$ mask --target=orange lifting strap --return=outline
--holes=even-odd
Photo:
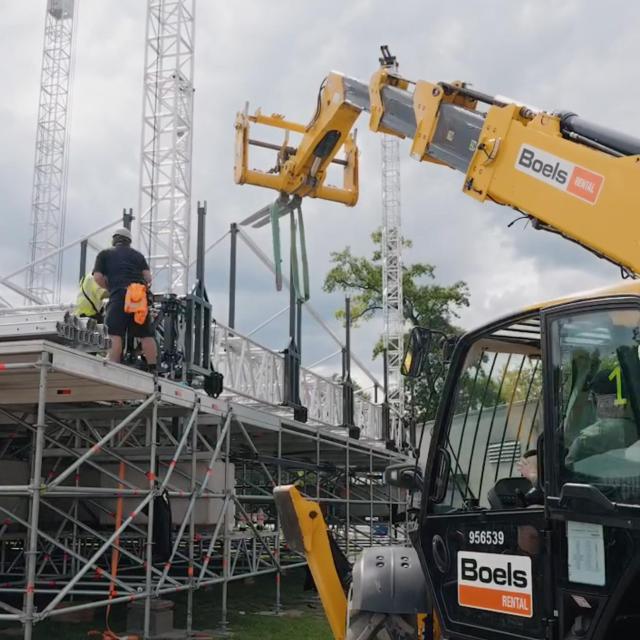
[[[127,287],[124,305],[124,311],[127,313],[134,313],[134,322],[140,325],[144,324],[147,318],[148,313],[147,290],[145,284],[133,283]]]

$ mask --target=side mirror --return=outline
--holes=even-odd
[[[405,352],[401,369],[402,375],[411,378],[416,378],[420,376],[423,371],[425,362],[431,351],[441,350],[441,367],[450,360],[454,348],[457,342],[457,338],[450,338],[441,331],[420,327],[414,327],[409,335],[408,343]]]
[[[432,332],[428,329],[420,327],[416,327],[411,330],[401,369],[401,374],[407,377],[414,378],[419,376],[423,367],[423,361],[429,350],[431,343]]]
[[[387,466],[384,473],[384,480],[386,484],[411,491],[416,490],[421,490],[423,485],[422,475],[415,465],[415,463],[401,463]]]

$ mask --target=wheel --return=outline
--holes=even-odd
[[[417,616],[387,614],[362,611],[349,615],[346,640],[418,640]]]

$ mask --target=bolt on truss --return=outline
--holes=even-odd
[[[144,80],[138,242],[141,249],[148,257],[150,266],[154,274],[155,286],[160,291],[182,295],[188,293],[192,153],[194,45],[194,0],[148,0]]]
[[[400,447],[404,440],[403,426],[404,404],[404,381],[401,371],[404,327],[402,273],[402,251],[399,152],[398,138],[384,134],[381,145],[382,157],[382,236],[384,345],[386,354],[388,383],[387,401],[390,409],[390,437]]]
[[[65,228],[68,154],[68,142],[73,64],[74,26],[76,11],[75,0],[47,0],[36,141],[31,213],[32,234],[30,243],[31,261],[35,261],[62,246]],[[27,272],[27,291],[45,303],[59,302],[62,276],[62,253],[36,263]]]

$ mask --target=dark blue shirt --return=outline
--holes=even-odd
[[[127,288],[132,283],[146,283],[142,272],[149,269],[148,263],[142,254],[128,245],[117,245],[111,248],[101,251],[97,256],[93,271],[102,273],[106,277],[110,294]]]

